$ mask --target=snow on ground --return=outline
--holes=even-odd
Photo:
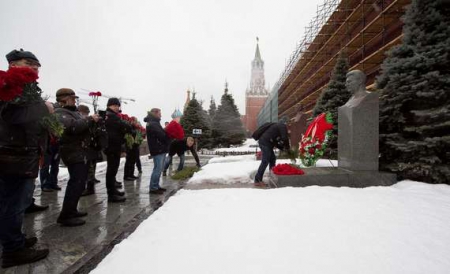
[[[203,183],[220,184],[249,183],[253,183],[253,179],[261,162],[256,160],[254,155],[244,155],[238,156],[217,157],[210,159],[208,164],[202,167],[200,171],[196,172],[193,176],[187,183],[190,184],[199,184]],[[337,166],[337,161],[333,160],[330,164],[330,160],[319,160],[316,166],[320,167],[333,166]],[[277,160],[276,164],[285,163],[291,163],[291,161],[286,159]],[[265,174],[267,177],[269,173],[269,168],[267,168]]]
[[[228,148],[221,148],[213,150],[216,152],[255,152],[255,153],[260,150],[258,144],[256,140],[252,139],[246,139],[246,141],[241,146]]]
[[[263,190],[242,188],[236,189],[181,190],[162,207],[141,224],[133,234],[116,246],[92,273],[298,273],[364,273],[368,274],[393,273],[449,273],[450,263],[450,185],[433,185],[409,181],[403,181],[391,187],[347,188],[326,187],[284,188]]]

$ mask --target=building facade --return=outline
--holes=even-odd
[[[403,23],[401,19],[410,0],[326,0],[319,7],[317,14],[306,29],[305,35],[289,59],[287,65],[280,78],[272,90],[273,96],[277,96],[277,117],[287,116],[292,119],[298,114],[298,110],[302,109],[304,115],[310,116],[318,98],[327,85],[338,56],[342,53],[348,58],[350,70],[359,69],[367,75],[367,89],[375,91],[375,80],[380,71],[380,67],[386,56],[386,52],[394,46],[401,43]],[[273,117],[263,114],[273,112],[274,106],[267,103],[265,109],[261,110],[259,123],[273,121]],[[304,133],[304,125],[296,131]]]

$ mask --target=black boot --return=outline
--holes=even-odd
[[[114,189],[114,190],[111,194],[115,196],[124,196],[125,194],[125,192],[122,192],[116,189]]]
[[[126,198],[122,196],[114,195],[114,194],[112,195],[108,195],[108,202],[117,203],[121,202],[125,202]]]
[[[2,258],[3,259],[2,264],[2,268],[6,268],[24,264],[26,264],[38,261],[47,257],[49,253],[49,249],[36,250],[25,247],[21,249],[13,252],[3,253]]]
[[[95,182],[93,181],[89,181],[87,182],[87,186],[86,188],[81,195],[82,196],[86,196],[90,195],[95,194]]]
[[[81,219],[76,217],[68,218],[64,218],[58,217],[57,222],[63,226],[71,227],[84,225],[86,223],[85,221]]]
[[[29,237],[31,238],[26,238],[25,240],[24,247],[26,248],[30,248],[36,244],[38,239],[36,238],[38,237]]]
[[[43,211],[49,208],[48,204],[47,206],[41,206],[34,203],[34,199],[33,202],[25,211],[26,214],[31,213]]]

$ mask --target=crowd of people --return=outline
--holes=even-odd
[[[129,117],[121,113],[121,101],[117,98],[109,98],[105,112],[90,114],[89,106],[77,105],[78,96],[73,89],[63,87],[55,92],[56,104],[41,99],[41,91],[36,82],[41,64],[34,53],[22,50],[12,50],[6,56],[9,67],[7,72],[0,71],[0,173],[0,242],[2,246],[2,268],[34,262],[47,257],[49,249],[33,249],[37,241],[36,237],[27,237],[22,231],[24,214],[47,210],[49,206],[37,205],[34,201],[35,180],[39,175],[42,194],[62,190],[58,183],[58,176],[60,161],[67,167],[69,175],[61,211],[56,222],[63,226],[78,226],[86,224],[83,218],[89,213],[77,209],[80,197],[95,194],[95,184],[101,182],[95,177],[96,163],[106,157],[107,167],[105,179],[109,204],[126,202],[125,192],[118,190],[123,187],[123,183],[116,180],[122,154],[126,152],[126,157],[123,180],[128,181],[137,180],[142,173],[142,166],[140,161],[139,148],[146,135],[150,153],[154,163],[149,186],[149,193],[153,195],[163,194],[165,189],[160,186],[160,179],[163,169],[165,174],[175,152],[180,158],[179,170],[183,168],[185,150],[191,150],[199,167],[200,163],[193,146],[193,139],[185,136],[179,121],[180,115],[176,114],[172,115],[174,120],[164,128],[161,125],[161,109],[153,108],[145,118],[146,128],[143,128],[135,117]],[[61,126],[61,134],[56,134],[41,122],[48,116],[53,116]],[[31,73],[35,77],[21,87],[18,93],[16,86]],[[6,97],[12,90],[20,95]],[[165,164],[166,155],[169,151],[170,162]],[[32,93],[39,95],[32,97],[28,96],[32,86]],[[18,77],[10,77],[15,69]],[[137,167],[139,176],[134,175]]]
[[[0,242],[2,246],[2,267],[5,268],[37,261],[47,257],[49,249],[33,249],[37,241],[36,237],[27,237],[22,231],[24,214],[47,210],[48,206],[36,204],[33,198],[35,180],[39,175],[42,194],[62,190],[58,183],[58,176],[60,160],[67,167],[69,175],[61,211],[56,221],[60,225],[70,227],[84,225],[88,212],[77,210],[80,197],[95,194],[95,184],[101,182],[95,176],[97,162],[106,158],[107,166],[105,180],[109,203],[122,203],[126,201],[125,192],[118,190],[123,187],[123,183],[116,180],[122,154],[126,152],[126,157],[123,180],[130,181],[137,180],[142,173],[139,151],[140,145],[146,136],[150,156],[153,160],[153,167],[149,184],[149,193],[153,195],[161,195],[167,190],[160,186],[161,175],[166,176],[175,154],[179,157],[178,171],[183,169],[186,151],[190,150],[199,168],[200,162],[195,147],[195,141],[192,137],[186,136],[180,123],[181,111],[175,111],[172,115],[173,120],[162,128],[161,123],[161,109],[155,108],[150,110],[144,120],[146,127],[142,127],[136,118],[121,113],[121,101],[117,98],[109,98],[106,111],[92,114],[86,105],[77,105],[78,96],[73,89],[61,88],[55,92],[56,103],[44,101],[41,96],[42,92],[36,82],[41,64],[37,57],[31,52],[22,50],[12,50],[6,57],[9,65],[8,72],[0,71]],[[259,143],[262,153],[262,161],[255,178],[255,186],[263,187],[262,176],[267,166],[272,169],[275,164],[274,146],[290,147],[285,123],[274,123],[261,135]],[[57,122],[48,122],[48,117],[54,117]],[[139,171],[139,176],[135,176],[135,168]]]

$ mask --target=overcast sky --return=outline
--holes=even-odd
[[[171,112],[177,107],[183,108],[186,97],[186,90],[195,88],[197,99],[204,100],[203,108],[208,109],[211,96],[219,103],[226,79],[229,83],[229,89],[234,97],[240,112],[244,115],[245,91],[250,82],[251,62],[254,57],[258,35],[262,58],[265,62],[266,83],[273,86],[284,69],[286,61],[304,34],[304,29],[315,15],[318,7],[324,0],[301,1],[297,0],[222,0],[157,1],[149,0],[83,0],[69,1],[47,0],[0,0],[0,70],[7,70],[7,62],[3,56],[13,49],[22,48],[33,52],[42,63],[39,84],[47,95],[54,95],[58,88],[67,87],[81,93],[81,88],[101,92],[106,95],[134,98],[136,102],[123,105],[123,112],[140,118],[144,117],[147,110],[154,107],[162,108],[163,121],[169,120]],[[106,98],[101,98],[99,108],[105,108]],[[87,95],[80,96],[89,99]]]

